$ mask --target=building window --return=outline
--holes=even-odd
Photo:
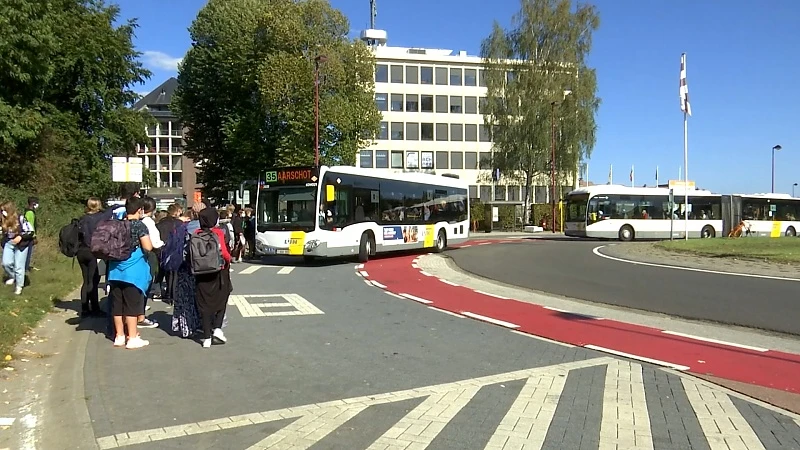
[[[488,113],[487,108],[487,98],[485,97],[480,97],[479,100],[479,112],[480,114],[484,114]]]
[[[419,140],[419,123],[408,122],[410,123],[406,123],[406,132],[405,139],[408,140],[415,140],[413,141]]]
[[[447,113],[449,112],[448,107],[448,97],[444,95],[437,95],[436,98],[436,113]]]
[[[449,109],[450,113],[457,113],[459,114],[463,112],[462,105],[463,97],[459,96],[450,96],[450,107]]]
[[[375,96],[375,100],[376,106],[378,110],[384,112],[384,111],[388,111],[388,94],[384,93],[376,93]]]
[[[416,151],[406,151],[406,168],[411,169],[419,169],[419,153]]]
[[[400,169],[404,168],[403,153],[403,151],[392,151],[391,154],[391,168],[396,169]]]
[[[508,201],[520,201],[520,186],[508,186]]]
[[[477,85],[477,69],[464,69],[464,86],[473,86],[473,87]]]
[[[448,139],[448,124],[444,123],[437,123],[436,126],[436,140],[439,141],[447,141]]]
[[[387,150],[375,150],[375,168],[389,168],[389,159]]]
[[[478,139],[478,128],[476,124],[464,124],[464,140],[470,142],[476,142]]]
[[[477,97],[472,96],[464,97],[464,114],[478,114]]]
[[[421,95],[421,99],[420,103],[421,111],[422,112],[432,113],[434,109],[434,101],[432,95],[425,95]]]
[[[448,162],[449,156],[448,152],[444,151],[436,151],[436,169],[449,169]]]
[[[450,141],[463,141],[463,124],[450,124]]]
[[[507,83],[511,83],[516,80],[516,74],[512,71],[507,71],[506,74],[506,81]]]
[[[377,139],[380,140],[389,140],[388,123],[383,121],[381,123],[380,121],[380,126]]]
[[[491,199],[492,190],[492,186],[490,185],[481,185],[480,188],[480,201],[483,202],[490,201]]]
[[[403,94],[391,94],[391,111],[403,112]]]
[[[487,87],[486,86],[485,69],[479,69],[479,75],[478,79],[479,83],[479,86],[483,87]]]
[[[506,186],[495,186],[494,196],[494,200],[497,201],[505,201],[506,199]]]
[[[403,122],[391,122],[391,140],[404,140],[403,126]]]
[[[433,67],[429,66],[422,66],[420,69],[420,84],[432,85],[434,80],[433,71]]]
[[[372,150],[360,150],[360,168],[373,168],[373,154]]]
[[[419,96],[416,94],[406,94],[406,112],[419,112]]]
[[[421,123],[421,140],[426,141],[430,141],[434,140],[434,123]]]
[[[433,158],[434,153],[430,151],[421,151],[421,169],[434,169],[434,164]]]
[[[418,84],[418,73],[419,67],[415,65],[407,65],[406,68],[406,84]]]
[[[445,67],[436,67],[435,71],[436,77],[436,85],[447,85],[448,83],[448,69]]]
[[[391,83],[403,83],[403,66],[399,65],[391,65],[390,72],[390,77]]]
[[[476,185],[469,185],[469,199],[472,200],[477,200],[478,198],[478,186]]]
[[[478,152],[465,152],[465,167],[463,168],[470,170],[474,170],[478,169]]]
[[[450,168],[456,170],[463,169],[463,153],[459,151],[450,152]]]
[[[482,142],[491,142],[491,136],[490,138],[489,128],[485,125],[479,125],[479,141]]]
[[[377,64],[375,70],[375,82],[384,83],[388,82],[388,66],[384,64]]]
[[[460,68],[451,68],[450,71],[450,75],[449,84],[452,86],[462,86],[462,69]]]
[[[492,169],[491,158],[491,152],[480,152],[479,159],[480,157],[479,164],[479,168],[483,170],[490,170]]]

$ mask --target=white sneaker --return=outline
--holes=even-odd
[[[212,339],[208,338],[210,339],[204,339],[202,343],[203,348],[210,348],[212,345]]]
[[[217,339],[223,343],[227,343],[227,339],[223,332],[221,328],[218,328],[213,330],[213,337]]]
[[[15,281],[12,277],[12,279],[9,279],[5,281],[5,284],[8,285],[12,285],[16,282]]]
[[[22,290],[24,290],[20,287],[17,287],[15,290],[15,295],[20,295],[22,294]]]
[[[126,349],[136,349],[144,347],[148,345],[149,345],[149,341],[145,340],[144,340],[139,336],[133,338],[128,340],[126,347]]]
[[[116,336],[114,342],[114,347],[121,347],[125,346],[126,342],[126,337],[123,335],[119,336]]]

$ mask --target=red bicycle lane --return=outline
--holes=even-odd
[[[640,360],[692,373],[708,375],[731,380],[800,394],[800,355],[720,341],[712,342],[691,336],[675,335],[660,329],[558,310],[501,296],[488,292],[478,291],[440,279],[417,268],[415,262],[421,255],[411,255],[370,260],[359,273],[375,286],[413,301],[461,315],[540,337]],[[508,245],[516,241],[503,241]]]

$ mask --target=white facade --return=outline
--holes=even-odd
[[[173,119],[158,118],[159,122],[154,126],[147,127],[147,135],[150,141],[150,146],[137,145],[137,154],[144,158],[144,165],[155,175],[157,187],[183,188],[183,131],[179,122]]]
[[[356,163],[359,167],[398,172],[413,171],[455,174],[470,184],[470,198],[483,200],[499,200],[518,201],[523,199],[523,188],[518,182],[501,179],[499,183],[492,183],[490,167],[492,144],[484,124],[481,108],[486,96],[486,88],[483,79],[482,58],[448,50],[393,47],[379,45],[373,47],[376,57],[375,88],[375,102],[383,116],[380,132],[374,144],[358,153]],[[549,201],[548,179],[537,182],[530,199],[532,203],[545,203]]]

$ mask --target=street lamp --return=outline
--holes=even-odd
[[[779,151],[783,148],[779,145],[777,145],[772,148],[772,174],[771,193],[775,193],[775,151]]]
[[[315,167],[319,167],[319,71],[320,63],[323,63],[327,61],[327,57],[324,55],[320,55],[315,58]]]
[[[556,133],[555,120],[555,106],[564,101],[568,95],[572,94],[571,90],[568,89],[563,91],[563,95],[561,100],[551,102],[551,172],[551,229],[554,234],[555,233],[556,221],[556,173],[555,166],[556,168],[555,159],[556,155],[555,150],[555,145],[556,141],[555,137]]]
[[[794,199],[795,195],[795,189],[798,185],[798,183],[794,183],[792,186],[792,196]]]

